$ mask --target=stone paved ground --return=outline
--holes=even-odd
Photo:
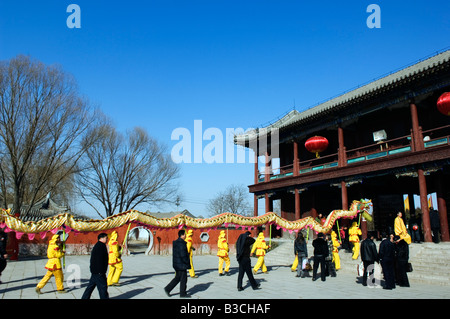
[[[319,280],[314,282],[309,278],[296,278],[294,273],[287,266],[268,265],[269,274],[258,274],[254,277],[261,285],[262,289],[253,291],[244,277],[245,291],[237,292],[237,262],[232,255],[231,276],[218,277],[217,266],[218,258],[210,255],[194,256],[194,267],[199,277],[194,279],[188,278],[188,292],[193,297],[189,300],[222,299],[254,299],[258,300],[279,299],[378,299],[450,299],[450,287],[411,282],[411,288],[400,288],[390,291],[379,288],[362,287],[353,271],[339,271],[336,278],[328,277],[324,283]],[[35,294],[35,287],[46,272],[44,266],[47,260],[45,258],[27,259],[9,262],[1,277],[2,283],[0,287],[0,299],[80,299],[90,277],[89,268],[89,256],[66,256],[65,285],[68,291],[65,295],[56,293],[54,278],[42,289],[43,294],[39,295]],[[122,275],[120,287],[109,287],[110,299],[179,299],[179,285],[172,292],[173,296],[169,298],[164,294],[163,287],[173,278],[174,272],[171,265],[172,261],[171,256],[155,256],[134,255],[124,257],[124,271]],[[98,293],[95,289],[91,299],[98,299]],[[75,278],[80,278],[78,286]],[[253,266],[257,259],[252,259]]]

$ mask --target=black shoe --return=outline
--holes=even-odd
[[[219,273],[219,276],[224,276],[224,274],[223,273]]]
[[[167,296],[170,297],[171,297],[170,293],[169,292],[165,287],[164,290]]]
[[[257,290],[261,289],[260,286],[262,286],[258,283],[255,287],[251,287],[254,289],[252,290]]]
[[[191,298],[191,295],[187,294],[183,294],[185,295],[180,295],[180,298]]]
[[[238,287],[238,291],[243,291],[245,289],[242,287]]]
[[[227,275],[225,276],[230,276],[230,273],[228,272],[224,273]]]

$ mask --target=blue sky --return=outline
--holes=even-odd
[[[225,132],[226,128],[254,128],[275,120],[295,107],[299,111],[450,46],[450,1],[364,1],[360,0],[307,2],[303,1],[234,0],[132,1],[83,1],[79,0],[29,1],[16,0],[0,2],[0,60],[6,60],[23,53],[48,64],[59,64],[76,78],[81,92],[113,119],[121,131],[140,125],[170,149],[178,142],[170,139],[175,128],[194,129],[194,120],[202,120],[203,129],[217,128]],[[253,164],[246,164],[181,164],[181,188],[185,201],[182,206],[196,215],[207,215],[204,203],[231,184],[253,184]],[[81,29],[71,29],[66,26],[67,8],[72,2],[81,8]],[[381,29],[370,29],[365,22],[370,14],[365,11],[370,4],[378,4],[381,10]]]

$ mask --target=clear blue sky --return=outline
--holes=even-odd
[[[378,0],[320,1],[212,0],[110,1],[82,0],[26,1],[18,0],[0,2],[0,60],[6,60],[22,53],[48,64],[59,64],[77,79],[81,92],[113,119],[120,130],[141,126],[170,149],[179,141],[171,141],[172,131],[180,126],[193,132],[194,120],[202,120],[203,130],[214,127],[223,131],[227,128],[249,128],[261,126],[293,109],[301,110],[450,46],[450,1],[382,1]],[[196,215],[206,215],[204,204],[217,193],[233,183],[248,185],[253,183],[253,164],[197,164],[181,164],[181,190],[185,199],[183,206]],[[381,11],[381,29],[371,29],[366,26],[368,4],[379,4]],[[66,24],[68,6],[73,3],[81,7],[81,29],[69,29]]]

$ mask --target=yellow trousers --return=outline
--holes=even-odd
[[[267,268],[264,261],[264,256],[259,256],[256,264],[253,269],[254,273],[255,273],[261,268],[263,273],[267,272]]]
[[[360,249],[360,244],[359,242],[355,242],[353,243],[353,247],[352,251],[353,251],[352,259],[356,260],[357,258],[358,260]]]
[[[38,282],[37,288],[41,289],[45,286],[52,276],[56,277],[55,278],[56,286],[58,291],[64,290],[63,282],[63,278],[64,279],[62,270],[61,269],[59,270],[53,270],[55,271],[48,270],[46,274],[39,283]]]
[[[296,255],[295,259],[291,267],[292,272],[293,271],[297,271],[296,270],[298,266],[298,255]]]
[[[332,253],[333,259],[334,264],[335,262],[335,268],[336,270],[340,269],[340,259],[339,254],[338,252],[334,252]]]
[[[109,270],[107,280],[107,285],[109,286],[113,284],[117,284],[119,281],[121,274],[123,270],[123,263],[121,262],[115,264],[109,265]]]
[[[189,270],[190,277],[194,278],[195,277],[196,277],[194,268],[193,263],[193,259],[191,254],[190,256],[190,264],[191,268]]]
[[[222,274],[223,272],[223,265],[225,262],[225,272],[228,272],[230,268],[230,259],[227,255],[226,257],[219,257],[219,262],[218,266],[219,274]]]

